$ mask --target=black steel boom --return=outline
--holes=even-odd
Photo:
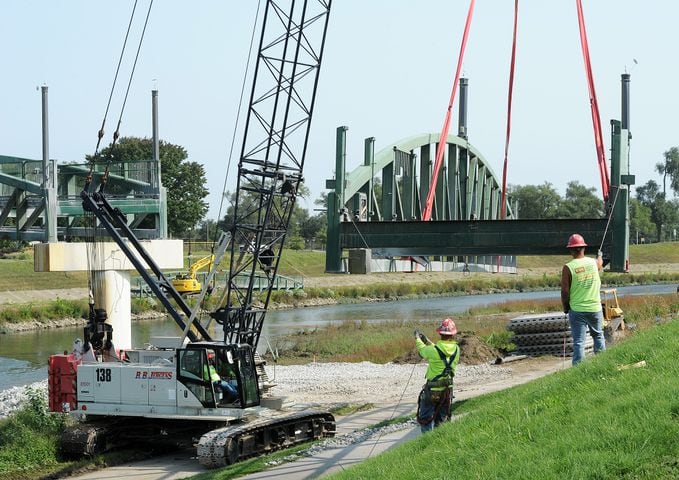
[[[224,303],[212,315],[223,326],[225,343],[246,343],[256,349],[273,287],[296,198],[303,180],[302,173],[307,146],[331,4],[331,0],[267,0],[239,165],[233,223],[229,229],[232,237],[229,275]],[[261,300],[253,299],[253,285],[260,268],[268,285]],[[247,286],[243,287],[236,282],[237,276],[243,273],[250,277]]]
[[[86,188],[81,193],[84,210],[93,213],[145,281],[166,309],[168,313],[182,330],[186,330],[186,325],[177,307],[189,318],[191,318],[191,308],[168,280],[127,224],[127,220],[125,216],[118,208],[112,207],[103,194],[97,192],[89,193]],[[191,327],[197,331],[200,336],[200,339],[193,330],[188,329],[187,335],[191,341],[203,340],[208,341],[212,340],[207,330],[201,325],[197,319],[193,319]],[[154,277],[145,269],[142,259],[153,273]],[[177,308],[170,300],[170,296],[176,302]],[[124,240],[129,239],[129,243]]]

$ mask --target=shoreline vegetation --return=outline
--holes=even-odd
[[[553,290],[560,288],[560,271],[568,256],[517,256],[518,273],[458,272],[377,272],[366,275],[324,274],[325,252],[286,250],[278,270],[281,275],[303,277],[304,289],[272,291],[269,310],[302,308],[336,304],[393,301],[433,297]],[[85,272],[39,273],[33,272],[33,253],[30,248],[22,251],[4,255],[0,262],[6,274],[0,278],[0,292],[23,292],[28,301],[0,304],[0,333],[84,325],[89,311],[84,288],[87,284]],[[663,283],[679,283],[679,242],[630,246],[630,273],[602,272],[602,284],[607,287]],[[155,299],[147,297],[132,297],[132,320],[156,318],[165,314],[164,308]],[[56,292],[54,300],[43,301],[31,300],[30,290],[48,290],[56,285],[63,289],[82,289],[82,299],[75,297],[65,290],[62,298]],[[218,284],[215,292],[202,306],[207,311],[213,311],[220,296]],[[195,252],[185,260],[187,265],[198,256],[207,252]]]
[[[560,276],[536,273],[520,275],[480,273],[451,277],[450,272],[442,273],[437,281],[437,272],[421,272],[423,273],[377,274],[360,276],[344,275],[330,275],[309,283],[317,285],[298,290],[273,291],[269,310],[291,309],[350,303],[364,303],[407,300],[421,298],[553,290],[560,287]],[[89,307],[86,299],[63,299],[58,297],[52,301],[0,304],[0,334],[85,325]],[[679,271],[647,272],[622,274],[603,272],[602,277],[602,286],[608,287],[666,283],[679,283]],[[164,308],[154,298],[136,297],[132,299],[132,320],[137,321],[162,318],[165,314]],[[203,305],[207,311],[215,307],[215,299],[220,296],[216,294]],[[360,283],[370,279],[372,283]],[[561,308],[555,304],[553,308]],[[384,281],[382,275],[387,277]]]

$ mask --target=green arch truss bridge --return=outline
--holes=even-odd
[[[613,195],[621,191],[607,230],[608,218],[578,219],[519,219],[509,197],[506,206],[506,219],[501,219],[501,183],[481,153],[462,136],[448,135],[446,157],[437,182],[431,222],[420,222],[431,179],[433,158],[439,137],[438,133],[422,134],[401,140],[378,152],[374,152],[375,138],[365,139],[362,164],[349,173],[345,171],[347,126],[337,128],[335,178],[325,182],[328,191],[326,272],[340,272],[348,270],[343,261],[343,251],[359,250],[364,251],[361,261],[365,266],[370,258],[420,258],[426,265],[426,258],[437,257],[451,261],[509,267],[515,266],[515,255],[564,255],[567,238],[573,232],[581,233],[595,250],[600,244],[609,255],[612,271],[626,271],[628,254],[628,215],[626,175],[619,166],[627,163],[629,137],[618,121],[613,121],[611,169],[613,173],[611,184]]]

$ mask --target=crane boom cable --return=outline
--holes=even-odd
[[[90,297],[90,302],[94,303],[94,292],[102,290],[102,279],[94,273],[95,269],[101,267],[104,257],[102,243],[100,239],[96,217],[92,216],[91,218],[86,218],[86,225],[91,224],[91,229],[86,230],[85,240],[88,245],[86,259],[87,259],[88,285],[88,289]],[[101,141],[104,135],[104,130],[121,67],[122,61],[125,55],[127,44],[137,8],[138,0],[135,0],[124,39],[110,91],[101,126],[97,135],[97,141],[84,188],[89,190]]]
[[[96,157],[98,153],[101,141],[104,135],[104,129],[111,103],[117,80],[124,55],[132,24],[134,18],[138,0],[135,0],[128,24],[128,26],[121,51],[115,73],[104,115],[102,121],[101,129],[98,132],[98,138],[90,167],[89,177],[91,177],[93,170]]]
[[[261,0],[257,4],[256,14],[253,24],[247,60],[240,93],[238,107],[232,135],[227,164],[220,203],[217,217],[217,221],[221,220],[221,215],[223,208],[226,194],[226,190],[232,161],[234,147],[242,110],[244,95],[247,84],[247,78],[251,62],[257,29],[257,24],[261,7]],[[217,235],[216,230],[212,247],[213,250]]]
[[[113,149],[119,137],[119,131],[126,105],[136,68],[141,49],[153,4],[153,0],[151,0],[147,12],[143,27],[137,47],[135,57],[128,81],[128,83],[121,108],[116,129],[113,135],[113,140],[111,146],[110,152],[103,177],[102,184],[102,192],[108,177],[112,156]]]
[[[607,201],[609,197],[610,180],[607,167],[599,109],[595,88],[590,56],[583,9],[581,0],[576,0],[579,30],[582,51],[588,85],[591,113],[600,178],[604,200]]]
[[[514,76],[515,70],[516,46],[518,18],[518,10],[519,0],[515,0],[512,49],[510,64],[510,69],[507,106],[506,137],[505,139],[502,184],[501,207],[501,219],[506,219],[506,184],[508,161],[508,153],[511,130],[511,123],[512,107]]]
[[[445,149],[451,118],[452,109],[461,72],[462,64],[472,18],[475,2],[475,0],[471,0],[469,7],[459,54],[457,67],[451,94],[442,129],[437,147],[434,168],[422,216],[422,221],[427,221],[431,219],[435,193],[439,172],[442,166]]]

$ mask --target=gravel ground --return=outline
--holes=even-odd
[[[375,364],[368,362],[359,363],[311,363],[306,365],[286,366],[267,366],[267,373],[276,385],[271,392],[275,395],[285,397],[296,404],[322,405],[326,407],[347,403],[358,404],[366,403],[383,404],[391,404],[403,401],[414,402],[424,382],[425,364]],[[458,365],[456,375],[456,389],[471,385],[511,377],[511,368],[481,364],[479,365]],[[13,388],[0,392],[0,418],[4,417],[21,406],[28,399],[27,390],[34,389],[47,399],[47,382],[43,381],[26,386]]]
[[[295,366],[267,366],[267,374],[276,385],[272,390],[273,395],[284,396],[297,403],[328,406],[344,403],[359,404],[363,403],[386,404],[398,403],[402,401],[414,402],[424,382],[426,364],[376,364],[368,362],[359,363],[313,363]],[[510,368],[483,364],[477,365],[458,365],[455,380],[455,389],[471,385],[509,377],[512,371]]]

